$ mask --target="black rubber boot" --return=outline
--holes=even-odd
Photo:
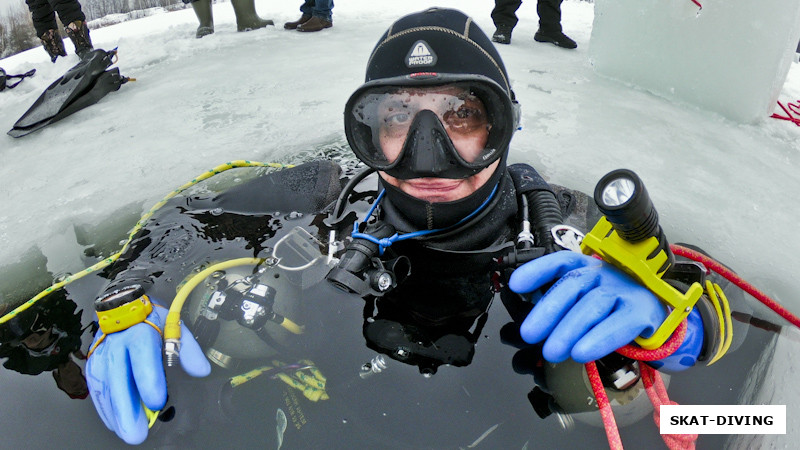
[[[43,46],[51,58],[51,62],[55,63],[56,59],[60,56],[67,56],[67,54],[64,47],[63,40],[57,29],[52,29],[45,32],[40,38]]]
[[[538,42],[551,43],[559,47],[567,49],[575,49],[577,46],[576,42],[561,32],[545,33],[540,30],[534,35],[534,40]]]
[[[505,25],[499,25],[496,30],[492,36],[492,41],[497,43],[504,44],[511,44],[511,38],[513,27]]]
[[[201,38],[207,35],[214,33],[214,25],[211,0],[200,0],[192,2],[192,6],[198,19],[199,23],[196,33],[196,38]]]
[[[67,35],[74,44],[76,54],[82,59],[93,47],[89,33],[88,27],[85,21],[75,21],[65,26],[65,31]]]
[[[254,4],[254,0],[230,0],[235,13],[237,24],[237,29],[239,32],[252,30],[262,28],[267,26],[274,25],[274,21],[267,19],[263,19],[257,15]]]

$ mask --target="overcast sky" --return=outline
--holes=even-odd
[[[9,12],[24,8],[27,9],[27,7],[24,0],[11,0],[7,2],[1,2],[4,3],[0,7],[0,17],[8,16]]]

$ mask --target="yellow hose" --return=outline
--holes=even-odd
[[[280,323],[282,327],[294,334],[298,334],[298,335],[303,333],[303,327],[299,325],[284,316],[283,319]]]
[[[166,196],[143,215],[130,232],[125,243],[120,251],[75,275],[69,276],[63,280],[50,286],[16,308],[0,318],[0,324],[5,323],[32,306],[38,301],[51,293],[88,274],[102,269],[110,265],[122,255],[128,247],[134,235],[139,232],[150,217],[170,199],[191,187],[213,176],[233,168],[253,167],[289,168],[295,166],[275,163],[264,163],[245,160],[235,160],[217,166],[207,171],[176,189]]]
[[[226,261],[212,265],[195,275],[182,286],[177,293],[169,309],[164,329],[164,340],[171,339],[175,339],[179,340],[181,336],[180,321],[181,311],[186,300],[193,289],[204,280],[215,272],[242,265],[260,265],[266,260],[262,258],[239,258]]]
[[[169,309],[165,324],[163,337],[165,341],[168,339],[180,340],[181,334],[180,321],[181,311],[187,298],[194,288],[211,275],[216,272],[243,265],[259,265],[265,262],[265,258],[250,258],[246,257],[226,261],[214,264],[203,270],[189,279],[178,291]],[[295,334],[302,334],[303,330],[299,325],[284,316],[280,325],[289,331]]]

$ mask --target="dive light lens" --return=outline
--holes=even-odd
[[[618,169],[607,174],[599,181],[595,189],[594,198],[598,207],[620,237],[629,242],[635,244],[654,236],[658,242],[658,246],[652,255],[662,251],[667,255],[667,259],[657,273],[664,273],[674,262],[674,257],[659,222],[658,214],[641,179],[632,171],[625,169]]]
[[[603,190],[602,196],[603,204],[613,207],[621,206],[629,201],[633,197],[635,190],[635,185],[633,181],[627,178],[620,178],[614,180],[607,184]]]
[[[653,236],[659,236],[661,232],[658,220],[658,215],[640,178],[632,171],[625,169],[619,169],[609,173],[601,179],[595,190],[594,197],[598,207],[621,237],[630,242],[635,243]]]

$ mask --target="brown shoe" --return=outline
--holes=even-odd
[[[313,16],[307,15],[302,15],[300,19],[296,21],[290,22],[285,23],[284,26],[285,29],[292,30],[297,29],[299,25],[301,25],[309,21],[312,17]]]
[[[328,21],[324,19],[315,16],[306,22],[302,24],[297,27],[297,31],[306,32],[314,32],[322,30],[326,28],[330,28],[333,26],[332,21]]]
[[[64,46],[62,38],[57,30],[52,29],[45,32],[40,38],[41,41],[44,48],[50,56],[52,62],[54,63],[59,56],[67,56]]]

